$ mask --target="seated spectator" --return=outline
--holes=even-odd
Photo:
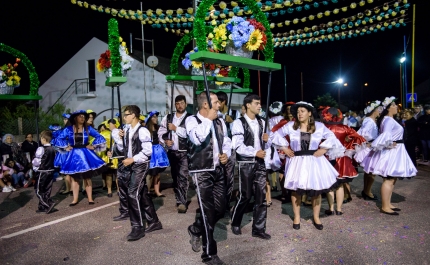
[[[39,145],[37,142],[33,141],[33,136],[30,132],[28,135],[27,133],[25,140],[22,144],[21,147],[21,151],[25,153],[27,153],[27,151],[30,155],[30,160],[32,160],[34,158],[35,152],[39,146]]]
[[[4,165],[0,165],[0,188],[2,188],[2,192],[9,192],[16,191],[16,189],[12,187],[12,175],[14,172],[14,170]]]
[[[2,143],[0,147],[0,151],[2,156],[7,155],[8,157],[12,157],[13,153],[13,149],[19,149],[19,148],[18,144],[14,142],[14,136],[11,134],[5,134],[2,139]]]
[[[8,158],[5,163],[6,166],[10,168],[14,171],[12,175],[13,183],[12,183],[14,187],[23,186],[21,187],[27,188],[29,184],[29,182],[25,177],[25,168],[21,165],[15,161],[11,158]]]

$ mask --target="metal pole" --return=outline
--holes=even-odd
[[[132,33],[130,33],[130,53],[133,53],[132,39]]]
[[[111,108],[112,106],[111,113],[111,119],[113,119],[114,115],[114,86],[112,86],[111,101]],[[113,140],[112,133],[112,132],[111,130],[110,137],[111,137],[109,149],[112,153]],[[118,118],[121,119],[121,116]]]
[[[403,77],[404,81],[403,88],[403,94],[402,98],[406,99],[407,87],[408,89],[407,82],[407,75],[406,60],[405,60],[403,64]],[[404,34],[404,55],[406,59],[406,36]],[[405,99],[404,101],[405,105],[405,107],[407,103]]]
[[[36,122],[36,140],[38,144],[39,142],[39,129],[38,118],[38,114],[37,101],[34,101],[35,116]]]
[[[402,105],[405,109],[407,106],[407,98],[404,103],[403,100],[403,80],[402,76],[403,78],[402,71],[402,63],[400,63],[400,100],[402,104]]]
[[[117,94],[118,100],[119,116],[120,127],[123,131],[124,130],[122,122],[121,104],[120,97],[120,86],[117,86]],[[123,134],[122,138],[123,142],[123,146],[125,146],[126,142],[125,144],[125,137]],[[124,154],[125,158],[127,155],[128,154]]]
[[[231,115],[229,114],[230,112],[232,99],[233,89],[233,84],[230,89],[230,95],[228,101],[229,99],[228,104],[228,106],[227,115]]]
[[[152,41],[152,55],[155,56],[154,45],[154,39],[150,40]]]
[[[267,94],[266,107],[266,111],[265,124],[267,129],[269,129],[268,121],[269,117],[269,111],[270,97],[271,83],[272,71],[269,71],[269,78]]]
[[[413,30],[412,47],[412,89],[412,109],[414,106],[414,72],[415,54],[415,3],[413,6]]]
[[[209,107],[211,110],[212,108],[212,104],[211,102],[210,93],[207,80],[206,71],[204,65],[205,67],[205,63],[203,60],[202,62],[203,76],[204,78],[205,90]],[[213,126],[218,145],[219,154],[223,155],[222,145],[219,139],[218,138],[218,132],[215,120],[213,120]]]
[[[285,98],[285,102],[287,102],[287,87],[286,72],[286,67],[284,64],[284,82]]]
[[[196,95],[198,83],[199,82],[193,81],[193,90],[192,94],[193,102],[193,114],[196,114],[196,106],[198,105],[197,102],[197,95]],[[193,5],[194,17],[196,17],[197,10],[198,4],[198,0],[193,0]],[[192,45],[193,45],[192,47],[193,49],[196,45],[196,41],[195,38],[193,38]]]
[[[172,80],[171,89],[171,110],[170,108],[171,119],[167,122],[172,123],[173,123],[173,110],[174,98],[173,93],[174,95],[174,80]],[[173,131],[169,130],[169,139],[172,140],[172,132]]]
[[[260,74],[260,70],[258,70],[258,94],[261,99],[261,87]],[[260,53],[258,53],[258,59],[257,57],[258,61],[260,57]]]
[[[148,113],[147,108],[147,103],[146,86],[146,82],[145,78],[146,74],[145,69],[145,55],[144,38],[144,28],[142,23],[141,25],[142,43],[142,52],[143,74],[144,72],[143,79],[144,92],[145,108],[145,112]],[[140,8],[143,13],[143,11],[142,2],[140,2]]]

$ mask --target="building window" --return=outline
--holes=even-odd
[[[96,67],[95,60],[93,59],[91,60],[87,60],[87,71],[88,71],[87,75],[89,80],[88,81],[88,92],[92,92],[96,91],[96,71]]]

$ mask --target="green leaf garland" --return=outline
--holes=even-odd
[[[5,44],[1,43],[0,44],[0,51],[6,52],[12,55],[17,58],[20,58],[22,63],[27,69],[29,74],[30,82],[30,88],[29,95],[32,96],[37,96],[38,94],[38,89],[40,85],[40,83],[35,68],[32,63],[25,54]]]
[[[108,47],[111,53],[111,58],[110,56],[112,72],[112,76],[118,77],[122,77],[121,62],[121,60],[119,50],[119,46],[120,44],[119,39],[120,35],[119,37],[118,23],[116,19],[112,18],[111,18],[108,23]]]

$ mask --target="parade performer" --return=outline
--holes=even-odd
[[[187,149],[187,136],[185,126],[186,117],[192,116],[186,110],[187,103],[184,95],[178,95],[175,99],[175,103],[176,113],[167,115],[162,119],[160,127],[158,131],[158,138],[161,144],[165,144],[168,148],[167,154],[171,169],[171,173],[173,180],[173,186],[176,200],[176,204],[178,213],[186,213],[187,209],[187,195],[189,184],[188,178],[189,174],[188,168]]]
[[[71,176],[72,178],[73,201],[69,206],[74,206],[78,204],[79,186],[79,181],[83,180],[86,185],[86,188],[89,204],[94,204],[92,196],[92,187],[91,178],[100,174],[105,170],[105,164],[94,152],[106,149],[105,140],[94,128],[86,126],[86,121],[88,118],[88,114],[83,110],[74,112],[70,116],[70,121],[72,125],[65,128],[60,133],[53,141],[54,146],[68,152],[61,165],[60,173]],[[94,137],[94,140],[90,146],[89,142],[89,136]],[[60,165],[54,165],[58,167]]]
[[[343,116],[341,111],[339,109],[331,107],[327,107],[320,113],[321,121],[331,130],[346,149],[344,156],[336,159],[335,162],[335,169],[339,172],[339,176],[337,178],[337,185],[334,189],[336,192],[336,212],[334,209],[334,190],[330,191],[327,195],[327,198],[330,209],[324,212],[328,215],[343,215],[342,206],[344,195],[344,187],[349,190],[349,184],[354,178],[358,176],[358,173],[352,163],[352,156],[355,152],[355,145],[360,145],[367,141],[353,129],[347,126],[342,124],[342,120]]]
[[[116,172],[117,167],[114,165],[106,153],[110,150],[109,149],[112,144],[111,141],[114,139],[111,139],[111,131],[109,127],[112,124],[109,122],[113,122],[112,127],[116,129],[116,122],[113,118],[111,120],[103,122],[98,126],[99,128],[102,126],[106,129],[99,132],[103,137],[106,141],[106,149],[105,151],[97,152],[95,153],[107,164],[106,171],[102,173],[103,187],[104,185],[103,189],[106,189],[108,193],[107,195],[110,199],[113,195],[112,194],[112,187],[113,177]],[[116,158],[115,161],[117,162]]]
[[[124,138],[125,142],[117,141],[117,147],[119,151],[123,152],[125,158],[120,164],[118,170],[118,179],[129,179],[128,192],[128,211],[132,229],[131,233],[127,237],[127,241],[135,241],[145,236],[145,233],[149,233],[156,230],[162,229],[162,225],[157,216],[154,205],[148,193],[148,189],[146,183],[146,176],[148,172],[152,153],[151,135],[147,129],[139,124],[140,108],[135,105],[130,105],[125,108],[124,114],[124,119],[125,123],[130,125],[119,131],[119,136]],[[144,230],[144,218],[146,219],[148,226]]]
[[[200,245],[200,238],[202,235],[203,251],[201,257],[203,262],[209,264],[224,264],[219,258],[217,254],[217,244],[214,238],[214,231],[216,223],[224,216],[225,206],[225,178],[223,165],[227,163],[231,150],[231,141],[227,134],[227,129],[223,120],[218,118],[219,103],[216,94],[212,93],[210,94],[212,109],[204,92],[197,96],[197,101],[199,110],[197,114],[187,118],[185,125],[189,140],[188,157],[188,161],[189,171],[193,176],[199,203],[201,215],[196,222],[188,227],[188,231],[191,237],[191,244],[194,251],[199,251]],[[220,145],[223,150],[218,150]],[[216,131],[219,135],[214,135]]]
[[[52,125],[53,127],[50,126],[49,129],[50,129],[52,133],[52,137],[51,144],[53,144],[54,139],[60,134],[62,129],[71,125],[70,118],[70,114],[68,113],[64,113],[62,114],[63,120],[63,126],[65,127],[58,129],[57,125]],[[71,188],[71,177],[68,175],[64,175],[65,189],[60,192],[61,195],[67,195],[72,193]],[[55,164],[57,168],[61,168],[61,164],[62,164],[67,154],[66,152],[57,152],[55,158],[54,166]]]
[[[260,96],[253,94],[244,97],[244,105],[246,109],[246,114],[234,122],[232,132],[233,137],[232,141],[232,145],[235,150],[239,167],[239,197],[233,210],[231,227],[232,231],[235,235],[241,235],[241,230],[240,225],[247,207],[253,195],[255,200],[253,210],[252,236],[268,240],[272,237],[265,232],[266,228],[267,209],[266,198],[266,166],[264,160],[266,153],[264,150],[264,142],[268,142],[268,134],[264,133],[265,123],[258,115],[261,109]]]
[[[378,127],[376,121],[383,109],[384,108],[380,106],[382,102],[378,100],[371,102],[371,104],[364,109],[364,113],[367,117],[363,120],[361,128],[356,132],[365,138],[367,142],[366,144],[360,146],[356,146],[356,153],[354,156],[355,161],[360,164],[362,163],[364,158],[368,155],[371,150],[370,146],[373,141],[378,137]],[[371,172],[367,173],[365,171],[363,178],[363,189],[361,193],[363,200],[376,200],[379,198],[371,192],[371,188],[374,182],[375,176]]]
[[[291,197],[294,214],[293,229],[300,229],[300,211],[301,195],[305,194],[312,198],[313,218],[313,224],[318,230],[322,230],[323,226],[320,220],[319,215],[321,204],[321,193],[327,193],[332,186],[336,183],[336,179],[339,174],[324,156],[326,154],[331,159],[343,156],[345,149],[333,133],[323,124],[314,120],[316,113],[315,108],[309,103],[301,101],[291,107],[291,113],[293,114],[295,121],[286,123],[282,128],[271,134],[269,141],[284,152],[290,158],[286,160],[285,169],[285,188],[292,191]],[[288,134],[290,138],[290,144],[285,138]],[[326,140],[321,143],[324,138]]]
[[[403,138],[404,129],[399,123],[395,121],[393,117],[399,109],[395,103],[396,97],[386,97],[382,104],[384,109],[377,121],[380,134],[371,144],[373,150],[364,158],[362,163],[364,171],[367,173],[371,172],[376,175],[383,177],[383,182],[381,188],[382,206],[380,212],[391,215],[399,215],[400,209],[391,204],[391,198],[397,179],[410,178],[417,175],[417,170],[413,164],[408,154],[404,145]]]
[[[152,145],[152,152],[148,174],[154,187],[154,192],[157,197],[165,197],[160,191],[160,174],[165,171],[166,168],[170,165],[169,160],[165,151],[163,147],[159,144],[158,131],[160,126],[158,124],[158,118],[159,112],[155,110],[150,112],[147,116],[145,120],[146,127],[149,131],[151,135]],[[149,190],[151,185],[150,183],[148,188]]]
[[[95,128],[94,123],[95,118],[97,117],[97,113],[90,109],[86,110],[86,112],[88,114],[88,118],[86,121],[86,125],[89,127]],[[85,197],[86,193],[86,189],[87,183],[84,181],[82,181],[82,193]],[[89,143],[90,145],[93,143],[94,139],[95,138],[90,135],[89,138]],[[103,183],[105,186],[105,183],[103,179]],[[93,188],[91,185],[91,189]],[[91,184],[92,186],[92,183]]]
[[[280,121],[284,119],[283,115],[282,110],[285,109],[282,102],[276,101],[269,106],[269,117],[271,117],[268,122],[269,124],[269,130],[272,130],[275,125],[279,124]],[[283,177],[283,169],[278,172],[272,172],[270,174],[272,182],[272,183],[271,187],[270,185],[271,191],[278,191],[277,186],[277,184],[276,173],[278,173],[280,181]],[[272,203],[270,198],[267,198],[267,204],[269,207]]]
[[[41,132],[40,136],[40,140],[43,146],[40,147],[36,150],[35,157],[32,161],[33,169],[35,172],[36,183],[35,184],[35,193],[39,200],[38,208],[37,213],[44,213],[49,214],[53,209],[56,203],[50,198],[52,189],[53,177],[55,171],[54,164],[55,157],[56,153],[55,149],[50,144],[52,137],[52,133],[46,130]]]

